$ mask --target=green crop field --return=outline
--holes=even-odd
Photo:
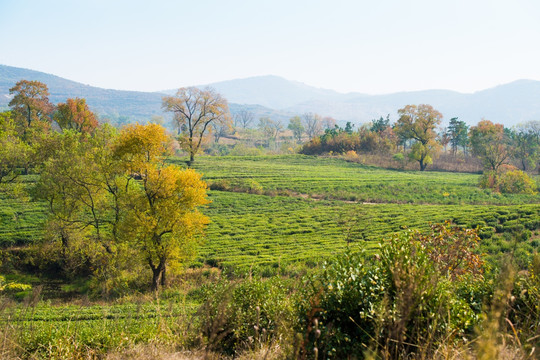
[[[13,196],[8,196],[7,193],[13,192],[15,185],[7,184],[8,191],[4,192],[0,191],[0,247],[4,247],[22,245],[38,241],[43,235],[43,223],[46,217],[46,205],[42,203],[31,202],[29,198],[23,192],[19,192],[21,196],[17,197]],[[24,176],[22,184],[16,185],[22,188],[29,188],[36,179],[32,176]]]
[[[490,253],[509,250],[510,243],[502,239],[502,235],[517,231],[528,230],[533,232],[540,227],[540,205],[491,206],[463,205],[365,204],[354,204],[335,201],[318,201],[291,197],[258,195],[212,191],[210,196],[213,201],[207,212],[213,220],[207,231],[207,240],[199,255],[199,260],[212,264],[226,264],[236,266],[259,264],[270,264],[276,267],[280,262],[303,261],[316,262],[342,251],[347,247],[347,232],[353,247],[362,244],[369,248],[377,245],[380,240],[391,233],[402,231],[406,228],[426,230],[430,223],[439,223],[449,219],[459,225],[471,228],[480,227],[485,250]],[[521,245],[522,251],[532,252],[539,244],[532,235],[529,240]]]
[[[406,228],[426,230],[430,224],[450,220],[459,225],[472,228],[480,227],[484,250],[491,255],[509,251],[514,246],[520,253],[529,254],[538,248],[537,230],[540,226],[540,196],[499,194],[478,187],[479,174],[392,171],[339,160],[294,155],[290,156],[245,157],[208,157],[199,159],[195,165],[212,187],[273,195],[272,196],[222,191],[210,191],[212,202],[207,212],[213,221],[207,232],[207,242],[200,252],[199,262],[237,266],[268,264],[274,266],[293,261],[316,262],[342,251],[347,247],[347,239],[352,241],[351,246],[363,245],[368,248],[374,247],[383,237]],[[510,233],[526,231],[528,240],[518,244],[512,244]]]
[[[502,195],[478,188],[477,184],[479,175],[455,173],[390,171],[335,159],[291,155],[286,156],[236,157],[202,157],[196,161],[196,169],[202,173],[213,189],[235,190],[231,191],[212,190],[208,193],[212,202],[204,211],[211,219],[205,242],[199,252],[197,262],[234,267],[248,267],[262,264],[274,267],[293,262],[315,263],[343,251],[349,239],[354,248],[360,244],[371,249],[388,234],[409,229],[427,229],[429,224],[451,220],[459,225],[473,228],[479,226],[486,253],[495,254],[517,248],[525,256],[538,248],[538,230],[540,226],[540,197],[536,195]],[[42,237],[42,225],[46,217],[46,205],[3,196],[0,211],[0,243],[4,247],[33,243]],[[525,238],[518,244],[513,243],[511,233],[525,232]],[[24,180],[30,185],[33,179],[29,177]],[[181,163],[180,159],[170,159],[174,163]]]
[[[45,359],[51,351],[51,346],[62,346],[63,341],[76,344],[84,344],[89,347],[105,351],[117,348],[125,347],[159,337],[164,342],[176,335],[170,331],[181,325],[182,319],[192,315],[198,304],[190,302],[168,301],[164,302],[156,301],[150,301],[142,303],[132,303],[101,305],[83,305],[63,304],[55,305],[48,302],[42,302],[30,307],[23,304],[3,309],[0,313],[0,327],[18,334],[17,342],[29,353],[37,354]]]
[[[480,189],[478,185],[479,175],[447,172],[428,172],[387,170],[337,159],[295,155],[280,156],[238,157],[201,157],[195,164],[195,168],[204,174],[204,178],[211,184],[221,184],[240,187],[261,187],[264,192],[291,192],[315,197],[353,201],[383,203],[448,204],[473,204],[483,205],[487,204],[504,205],[528,203],[540,204],[540,196],[504,194],[495,193],[488,189]],[[170,161],[180,163],[179,159]]]

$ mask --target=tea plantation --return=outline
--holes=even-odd
[[[540,195],[503,195],[477,187],[479,175],[456,173],[395,171],[366,166],[337,159],[288,155],[284,156],[239,157],[201,157],[194,165],[209,183],[211,204],[204,211],[211,219],[205,242],[199,252],[197,263],[234,268],[244,268],[262,264],[275,268],[293,262],[316,263],[343,250],[348,246],[373,248],[388,234],[408,228],[427,229],[429,224],[449,220],[466,227],[480,227],[484,251],[494,255],[515,248],[524,257],[539,246],[538,231],[540,227]],[[42,225],[46,217],[46,204],[1,195],[3,200],[0,209],[0,243],[4,248],[34,243],[43,237]],[[24,179],[27,186],[31,186],[33,180],[30,176]],[[522,234],[518,243],[512,234]],[[182,164],[181,160],[174,158],[170,162]]]

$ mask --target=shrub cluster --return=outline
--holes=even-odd
[[[291,292],[291,285],[289,281],[276,277],[266,280],[253,278],[238,282],[223,281],[208,287],[204,290],[203,298],[207,299],[196,314],[198,331],[203,337],[203,343],[208,349],[221,351],[231,355],[240,353],[245,350],[252,349],[266,345],[284,336],[288,331],[294,318],[294,297]]]
[[[350,151],[359,152],[389,152],[394,146],[394,138],[395,136],[389,127],[385,131],[377,132],[362,128],[356,132],[348,131],[338,128],[334,129],[327,129],[323,135],[314,138],[303,145],[300,153],[308,155],[313,155],[325,153],[333,153],[342,154]]]
[[[523,171],[515,169],[508,169],[498,172],[492,171],[488,171],[483,174],[479,181],[480,188],[490,188],[498,192],[510,194],[525,194],[534,195],[537,191],[536,183]]]
[[[475,230],[465,230],[449,224],[433,226],[431,232],[426,235],[411,231],[405,234],[393,236],[382,245],[380,256],[370,258],[360,253],[349,253],[324,267],[323,271],[307,281],[304,294],[300,298],[298,331],[303,334],[303,342],[298,351],[299,357],[312,358],[316,352],[328,358],[346,358],[352,354],[359,356],[370,350],[391,358],[397,358],[412,353],[430,355],[442,339],[455,338],[470,333],[479,320],[482,300],[490,291],[491,282],[485,282],[482,262],[472,252],[479,240]]]

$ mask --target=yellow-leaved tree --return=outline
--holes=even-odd
[[[424,171],[427,166],[432,163],[434,158],[438,156],[440,147],[436,140],[437,135],[435,131],[437,125],[441,123],[442,114],[436,110],[431,105],[423,104],[418,105],[408,105],[398,111],[399,118],[394,129],[397,135],[404,140],[414,140],[409,157],[414,160],[418,161],[420,166],[420,170]]]
[[[201,238],[202,232],[209,219],[198,211],[198,207],[207,204],[207,185],[193,169],[182,169],[174,165],[165,165],[163,161],[168,152],[169,139],[162,126],[155,124],[147,125],[132,125],[124,128],[121,133],[115,151],[116,156],[120,158],[129,176],[139,180],[130,183],[125,201],[126,211],[120,229],[121,238],[135,249],[152,271],[152,289],[156,290],[160,284],[165,284],[167,268],[184,262],[194,255],[194,251]]]
[[[165,164],[166,157],[170,152],[170,138],[160,124],[141,125],[135,124],[124,127],[119,134],[107,125],[100,126],[91,133],[82,133],[70,129],[55,135],[57,144],[49,159],[44,162],[40,178],[36,185],[35,195],[47,201],[49,213],[47,225],[52,240],[60,240],[63,269],[69,272],[81,272],[77,267],[81,257],[88,260],[87,270],[92,271],[102,280],[114,279],[138,259],[152,270],[152,290],[164,283],[166,270],[172,266],[183,263],[193,255],[204,226],[210,221],[198,211],[198,207],[207,203],[206,184],[194,170],[183,170],[177,166]]]

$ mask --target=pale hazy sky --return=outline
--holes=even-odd
[[[328,1],[306,0],[193,0],[189,1],[139,0],[0,0],[0,64],[28,68],[53,74],[83,83],[107,88],[152,91],[253,76],[270,74],[341,92],[355,91],[372,94],[439,88],[470,92],[521,79],[540,80],[540,0],[336,0]]]

